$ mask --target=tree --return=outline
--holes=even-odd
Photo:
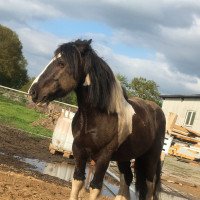
[[[28,82],[19,89],[23,91],[25,92],[29,92],[28,91],[32,83],[35,79],[35,77],[31,77],[33,78],[30,78]]]
[[[125,90],[128,96],[128,97],[133,96],[131,91],[130,84],[128,81],[127,77],[123,76],[125,75],[117,74],[116,76],[117,78],[120,82],[122,86]]]
[[[118,74],[116,76],[118,80],[119,80],[121,84],[124,88],[129,89],[130,87],[127,79],[124,75]]]
[[[128,97],[134,96],[139,97],[143,99],[153,101],[159,105],[161,106],[161,102],[160,95],[157,84],[152,80],[148,80],[144,78],[140,77],[138,78],[134,78],[130,83],[128,80],[124,75],[118,74],[116,76],[119,81],[120,81],[123,88],[125,88]]]
[[[18,89],[22,87],[29,79],[27,72],[26,65],[27,67],[27,62],[23,55],[22,50],[22,45],[19,39],[17,34],[10,29],[1,25],[0,26],[0,84],[6,86]]]
[[[141,98],[147,100],[153,101],[157,103],[157,104],[161,106],[161,102],[160,95],[158,88],[158,86],[154,81],[145,79],[145,78],[140,77],[138,78],[134,78],[131,82],[130,84],[131,92],[133,95]]]
[[[73,91],[71,92],[64,97],[59,99],[58,100],[62,102],[74,105],[77,105],[77,100],[76,93]]]

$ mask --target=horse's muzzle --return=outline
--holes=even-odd
[[[31,96],[33,102],[36,103],[38,98],[37,85],[38,84],[33,84],[29,91],[29,95]]]

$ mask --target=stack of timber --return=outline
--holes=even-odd
[[[188,145],[180,143],[175,143],[174,145],[170,147],[169,152],[169,154],[182,158],[185,158],[186,159],[199,161],[200,159],[200,149],[199,147],[195,147],[195,145]]]
[[[60,115],[60,113],[49,113],[46,118],[41,118],[36,121],[35,121],[31,124],[34,126],[42,126],[48,129],[49,130],[53,131],[55,127],[57,121]]]
[[[187,127],[181,126],[176,124],[176,121],[178,117],[177,114],[173,113],[170,113],[169,118],[167,122],[167,133],[172,136],[174,137],[177,142],[174,142],[173,146],[171,146],[169,150],[169,154],[183,158],[193,160],[200,161],[200,132],[195,131]]]

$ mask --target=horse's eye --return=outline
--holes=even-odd
[[[64,62],[60,61],[59,60],[58,65],[59,67],[63,68],[65,66]]]

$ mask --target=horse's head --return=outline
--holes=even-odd
[[[60,97],[64,96],[77,87],[80,82],[84,83],[85,79],[87,79],[87,75],[84,68],[84,56],[86,52],[90,49],[91,40],[87,41],[86,40],[80,41],[82,40],[76,40],[78,41],[63,44],[56,50],[53,58],[50,62],[38,77],[34,81],[31,86],[29,90],[29,94],[32,98],[35,103],[39,103],[48,102]]]

